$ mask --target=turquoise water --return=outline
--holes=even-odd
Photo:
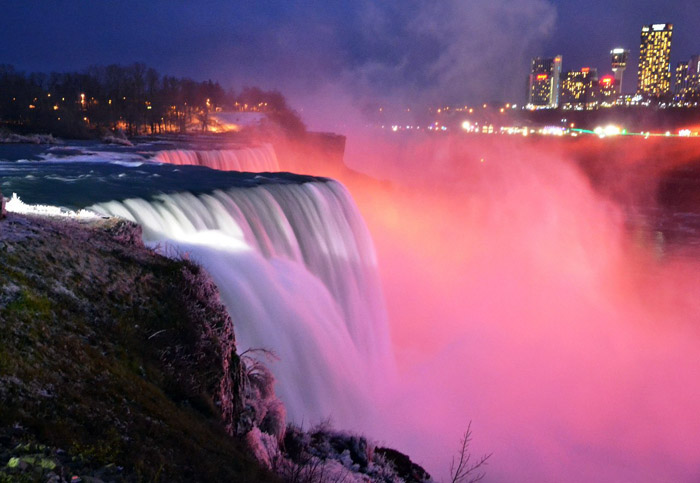
[[[158,143],[138,144],[133,147],[112,146],[93,142],[73,142],[57,146],[35,145],[0,145],[0,189],[6,198],[16,192],[25,203],[58,205],[73,209],[88,206],[94,203],[131,198],[150,198],[158,194],[187,191],[196,194],[234,187],[254,186],[270,183],[298,183],[320,179],[286,173],[251,173],[218,171],[200,166],[180,166],[157,163],[151,160],[155,153],[164,149],[173,149],[179,146],[175,143]]]

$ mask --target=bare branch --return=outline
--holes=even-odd
[[[461,446],[457,457],[453,457],[450,468],[451,483],[475,483],[481,480],[486,476],[483,470],[493,453],[481,456],[475,463],[470,464],[472,455],[469,451],[469,446],[472,438],[471,425],[470,421],[461,441]]]

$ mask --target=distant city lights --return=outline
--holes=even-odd
[[[515,126],[499,126],[486,122],[481,123],[469,120],[464,120],[458,124],[460,132],[472,135],[514,135],[526,137],[532,135],[562,137],[568,136],[573,137],[592,135],[602,139],[626,136],[635,136],[647,139],[651,137],[682,138],[700,137],[700,132],[686,128],[674,133],[670,131],[658,132],[645,131],[639,132],[630,132],[622,126],[611,124],[599,126],[592,130],[574,128],[575,122],[562,125],[548,125],[539,127]],[[411,131],[444,132],[450,131],[450,127],[437,121],[427,126],[394,124],[390,126],[380,126],[384,129],[388,128],[393,132]],[[566,118],[561,121],[566,123]]]

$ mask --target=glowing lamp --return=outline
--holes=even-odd
[[[548,77],[548,75],[546,74],[538,74],[537,76],[537,80],[546,80]]]

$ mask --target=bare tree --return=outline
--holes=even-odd
[[[484,468],[493,453],[481,456],[476,462],[471,463],[472,456],[469,450],[469,446],[472,438],[471,425],[470,421],[462,439],[460,450],[457,456],[453,457],[450,469],[451,483],[474,483],[482,480],[485,476]]]

